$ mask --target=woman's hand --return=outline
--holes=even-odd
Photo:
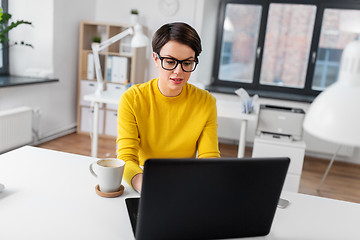
[[[142,183],[143,178],[143,174],[142,173],[138,173],[140,174],[135,175],[132,179],[131,183],[134,189],[139,193],[141,193]]]

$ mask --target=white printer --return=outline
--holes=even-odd
[[[271,135],[272,138],[278,138],[292,140],[301,140],[302,138],[303,129],[302,127],[305,113],[302,109],[278,106],[268,105],[260,105],[258,121],[256,130],[256,134],[260,136],[265,135]]]

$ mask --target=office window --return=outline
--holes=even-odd
[[[213,75],[214,80],[209,90],[222,89],[232,93],[236,89],[242,87],[252,93],[256,93],[261,96],[293,100],[307,101],[311,102],[320,92],[333,83],[337,81],[342,52],[348,43],[356,39],[360,33],[351,33],[340,29],[343,24],[341,19],[346,19],[347,23],[351,22],[351,17],[360,14],[360,2],[351,0],[336,1],[332,0],[275,0],[222,0],[220,9]]]
[[[260,76],[260,84],[267,85],[285,86],[292,88],[303,88],[305,84],[306,73],[307,71],[309,55],[316,12],[316,7],[312,5],[290,4],[280,4],[276,3],[270,5],[265,37],[265,41],[263,57]]]
[[[253,79],[254,65],[258,39],[258,34],[260,26],[261,14],[261,6],[233,4],[228,4],[226,7],[226,11],[223,26],[223,37],[218,78],[224,80],[228,80],[236,82],[243,82],[250,83]]]
[[[359,38],[359,33],[353,32],[351,28],[351,24],[360,24],[352,19],[359,19],[360,11],[358,10],[330,9],[325,9],[321,29],[319,45],[312,84],[312,89],[321,91],[333,83],[337,81],[340,64],[341,56],[343,50],[349,42],[353,41]]]

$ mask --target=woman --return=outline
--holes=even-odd
[[[201,41],[196,31],[188,24],[178,22],[164,25],[155,32],[152,42],[154,61],[159,73],[159,77],[142,84],[136,85],[128,89],[122,96],[119,104],[118,119],[117,157],[125,161],[124,180],[140,193],[142,185],[142,167],[146,159],[153,158],[195,158],[197,153],[199,158],[219,157],[217,133],[217,114],[215,98],[208,92],[192,85],[187,82],[198,63],[198,57],[201,51]]]

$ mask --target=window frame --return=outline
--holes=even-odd
[[[360,10],[360,1],[354,0],[343,0],[339,2],[336,0],[223,0],[220,4],[219,12],[217,22],[217,30],[213,68],[212,77],[212,82],[208,89],[217,92],[234,93],[234,89],[242,88],[246,89],[251,94],[258,94],[262,97],[310,102],[322,91],[312,89],[313,76],[315,70],[323,16],[325,9],[349,9]],[[282,86],[266,85],[260,84],[260,76],[265,40],[266,29],[270,4],[274,3],[314,5],[316,9],[314,25],[310,47],[304,88],[297,88]],[[262,7],[257,48],[262,48],[259,56],[255,58],[253,77],[252,83],[237,82],[231,81],[224,81],[219,79],[219,75],[221,56],[221,48],[224,29],[223,28],[227,4],[242,4],[257,5]]]
[[[4,66],[0,67],[0,75],[9,75],[9,48],[5,46],[5,47],[3,45],[2,53],[2,57],[3,65]],[[3,12],[8,12],[8,0],[1,0],[1,6],[3,10]]]

